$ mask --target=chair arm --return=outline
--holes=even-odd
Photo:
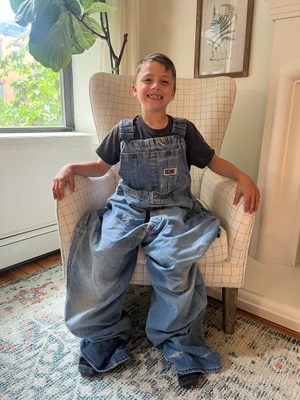
[[[68,185],[66,185],[64,198],[61,200],[56,202],[56,213],[58,226],[62,261],[65,267],[70,248],[74,230],[77,223],[82,217],[91,211],[99,209],[105,206],[108,198],[113,194],[116,188],[116,177],[114,172],[111,169],[107,174],[102,177],[96,178],[89,178],[77,175],[75,177],[75,192],[71,191]]]
[[[200,201],[219,219],[222,226],[227,231],[228,245],[228,256],[227,260],[230,264],[239,265],[244,265],[246,260],[251,238],[255,215],[255,214],[244,213],[244,199],[242,197],[237,205],[233,205],[237,184],[235,181],[220,176],[207,169],[204,174],[201,188]]]

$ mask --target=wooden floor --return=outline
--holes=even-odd
[[[39,271],[43,270],[56,264],[61,262],[61,257],[59,252],[56,252],[45,256],[11,268],[4,271],[0,271],[0,285],[2,285],[27,276]],[[260,323],[266,326],[276,330],[282,333],[290,336],[300,340],[300,333],[295,332],[288,329],[284,327],[280,326],[239,309],[238,310],[238,314]],[[215,299],[209,298],[209,302],[217,307],[221,307],[221,302]]]
[[[3,285],[12,281],[25,277],[34,273],[38,271],[41,271],[56,264],[61,262],[60,252],[56,252],[25,263],[0,272],[0,285]]]

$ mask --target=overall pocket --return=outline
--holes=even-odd
[[[177,149],[167,150],[153,150],[146,152],[126,153],[121,154],[121,160],[119,174],[126,185],[133,189],[137,190],[154,191],[163,194],[167,194],[174,190],[179,181],[180,172],[179,169],[179,160],[181,151],[178,147]]]

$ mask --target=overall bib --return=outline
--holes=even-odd
[[[191,180],[186,158],[186,147],[184,138],[187,120],[175,118],[170,136],[135,141],[133,120],[121,121],[120,128],[121,136],[120,173],[121,179],[115,193],[108,201],[107,208],[90,213],[77,224],[67,265],[66,325],[73,334],[81,338],[81,351],[84,358],[99,372],[107,371],[130,358],[129,352],[125,345],[132,329],[129,317],[123,310],[123,303],[136,263],[138,246],[141,246],[146,256],[146,264],[153,288],[153,294],[146,325],[146,334],[153,345],[162,350],[166,359],[174,364],[179,375],[195,372],[217,372],[220,368],[220,356],[206,346],[201,336],[201,329],[206,307],[206,291],[197,263],[217,236],[219,221],[197,201],[190,191]]]

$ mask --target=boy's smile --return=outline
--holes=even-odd
[[[158,99],[156,100],[162,99],[162,96],[161,95],[151,94],[147,96],[152,99]]]

